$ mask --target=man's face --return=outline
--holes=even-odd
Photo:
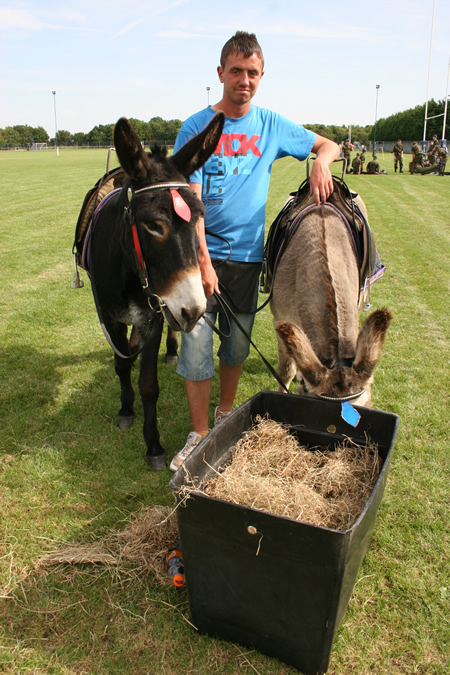
[[[220,65],[217,70],[219,76],[220,82],[224,84],[224,96],[228,97],[232,102],[238,105],[249,103],[256,93],[260,81],[264,73],[262,61],[259,57],[253,54],[248,58],[241,54],[233,53],[228,56],[224,69]]]

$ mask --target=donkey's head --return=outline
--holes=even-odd
[[[277,324],[275,328],[287,352],[295,362],[304,381],[299,387],[298,393],[305,393],[312,396],[341,399],[350,398],[354,404],[370,407],[371,397],[370,387],[373,380],[374,369],[381,355],[382,346],[392,317],[388,309],[384,308],[374,311],[362,324],[357,341],[355,357],[350,365],[346,366],[336,365],[330,369],[320,361],[314,351],[306,334],[293,323],[282,321]]]
[[[190,331],[206,309],[206,300],[203,290],[198,262],[198,239],[196,227],[198,220],[205,213],[203,204],[189,187],[189,176],[203,165],[216,148],[225,122],[223,113],[218,113],[203,132],[193,138],[174,155],[168,159],[165,151],[155,145],[151,154],[147,154],[128,120],[122,117],[115,126],[114,137],[115,148],[122,167],[127,175],[121,197],[126,214],[124,238],[125,246],[133,265],[136,257],[135,251],[139,248],[137,255],[148,276],[148,285],[153,296],[158,299],[170,326],[176,330]]]

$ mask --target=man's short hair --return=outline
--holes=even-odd
[[[225,68],[226,61],[229,55],[233,53],[238,54],[243,54],[245,58],[249,58],[254,54],[260,58],[262,62],[262,66],[264,69],[264,59],[262,51],[255,34],[242,31],[237,31],[234,36],[229,39],[224,45],[221,53],[220,62],[221,67]]]

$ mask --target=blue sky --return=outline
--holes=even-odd
[[[0,0],[0,127],[19,124],[44,127],[52,137],[55,130],[54,106],[56,102],[57,129],[86,132],[96,125],[113,123],[122,115],[147,121],[154,116],[184,119],[208,103],[208,85],[211,105],[222,97],[216,69],[223,44],[238,29],[257,33],[266,61],[265,73],[254,103],[274,110],[299,123],[350,124],[374,124],[377,83],[379,87],[377,119],[426,102],[433,6],[435,10],[428,98],[445,99],[450,51],[450,2],[446,0],[289,0],[229,0],[223,3],[200,0],[51,0]]]

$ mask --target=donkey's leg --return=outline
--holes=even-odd
[[[118,424],[119,428],[123,429],[131,427],[134,421],[134,400],[135,396],[131,381],[131,370],[136,357],[128,359],[121,358],[115,353],[115,370],[120,380],[121,394],[121,407],[118,414]],[[123,324],[118,324],[115,329],[110,331],[110,335],[115,345],[122,354],[128,355],[130,351],[127,338],[127,326]]]
[[[159,430],[158,432],[156,406],[159,394],[159,389],[157,371],[158,354],[161,341],[164,320],[162,314],[158,314],[153,320],[151,332],[146,345],[141,355],[141,360],[139,380],[139,389],[143,405],[144,417],[143,434],[147,446],[146,461],[154,470],[163,470],[167,463],[167,458],[164,450],[160,443]]]
[[[278,358],[277,371],[278,375],[288,390],[290,384],[296,375],[297,369],[295,362],[287,353],[283,343],[277,335]],[[279,383],[278,387],[278,391],[283,392],[285,391]]]
[[[167,330],[166,349],[166,364],[176,364],[178,360],[178,356],[177,354],[178,350],[178,346],[177,333],[172,329],[169,326]]]

